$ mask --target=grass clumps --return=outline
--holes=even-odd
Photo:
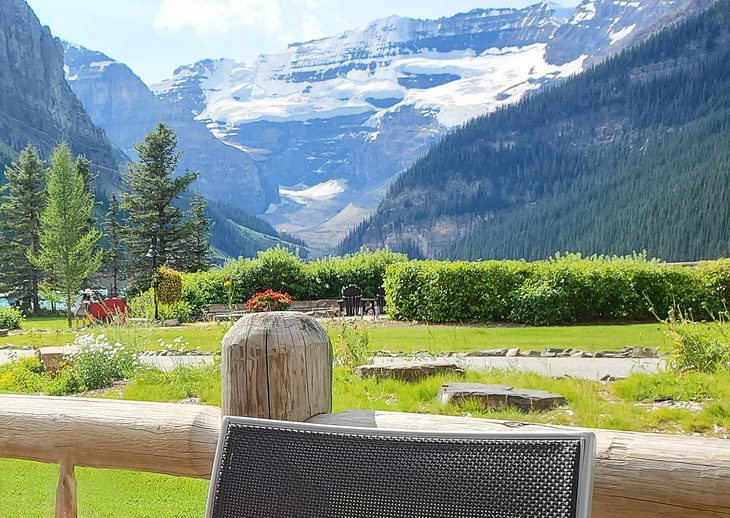
[[[373,356],[370,347],[370,334],[368,329],[363,323],[344,320],[333,320],[328,327],[328,331],[333,345],[334,359],[335,365],[345,368],[350,371],[354,371],[355,367],[368,364],[371,362]]]
[[[212,366],[194,367],[182,365],[178,365],[173,370],[166,372],[154,369],[148,369],[140,373],[132,379],[124,391],[122,398],[126,400],[132,400],[158,402],[177,402],[183,400],[196,399],[203,404],[221,406],[221,375],[219,366]]]
[[[722,314],[719,319],[714,319],[710,322],[696,322],[684,316],[679,310],[671,312],[665,323],[668,329],[667,334],[672,339],[673,347],[670,364],[674,370],[681,373],[693,371],[702,372],[730,372],[730,336]]]

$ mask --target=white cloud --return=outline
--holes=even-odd
[[[319,17],[310,12],[303,12],[301,16],[301,33],[305,41],[317,39],[324,37],[326,35],[320,23]]]
[[[191,27],[198,36],[226,33],[238,28],[258,28],[269,34],[274,34],[282,30],[282,4],[289,3],[281,0],[163,0],[152,24],[157,31],[179,31]]]

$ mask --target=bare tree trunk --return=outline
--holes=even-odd
[[[70,295],[67,294],[66,299],[66,312],[68,324],[68,327],[71,328],[73,323],[72,320],[72,314],[71,299]]]

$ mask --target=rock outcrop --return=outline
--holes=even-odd
[[[30,143],[38,148],[42,156],[48,157],[52,149],[61,141],[67,141],[74,154],[83,154],[92,161],[92,166],[98,174],[96,188],[108,192],[120,183],[119,164],[127,159],[123,153],[114,147],[102,130],[95,126],[67,83],[64,74],[63,51],[58,40],[53,37],[48,27],[44,27],[24,0],[0,0],[0,162],[5,163],[13,159],[16,153]]]

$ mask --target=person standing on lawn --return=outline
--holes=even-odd
[[[93,293],[90,289],[86,289],[79,299],[77,303],[77,307],[75,313],[75,321],[78,328],[79,321],[83,322],[85,321],[87,325],[91,325],[92,323],[90,312],[90,307],[93,300]]]

